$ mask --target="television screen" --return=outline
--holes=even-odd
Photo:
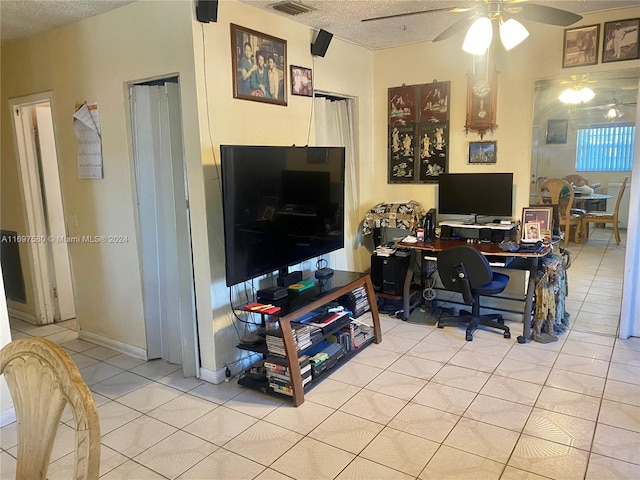
[[[222,145],[221,151],[224,227],[226,263],[226,284],[230,286],[278,270],[283,271],[290,266],[344,247],[344,200],[345,150],[341,147],[291,147]]]
[[[438,210],[440,214],[503,216],[513,216],[513,173],[449,173],[439,175]]]

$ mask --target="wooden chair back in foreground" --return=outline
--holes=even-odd
[[[564,177],[562,178],[571,184],[575,185],[576,186],[589,185],[589,183],[587,179],[578,174],[571,174]]]
[[[582,235],[586,240],[590,223],[610,223],[613,225],[613,229],[616,242],[619,246],[621,240],[618,227],[618,215],[621,202],[626,186],[629,177],[625,177],[619,191],[614,210],[613,212],[591,211],[587,212],[582,218]]]
[[[76,438],[74,479],[93,480],[99,477],[100,451],[100,429],[97,409],[90,391],[80,374],[76,365],[69,355],[59,346],[46,339],[36,338],[16,339],[0,350],[0,373],[4,375],[13,400],[18,425],[17,432],[18,446],[16,468],[16,480],[46,480],[51,453],[62,413],[67,403],[71,406],[76,424]]]
[[[582,230],[581,225],[582,213],[572,213],[572,207],[575,199],[573,189],[570,183],[563,179],[559,178],[549,178],[539,185],[538,190],[538,204],[550,203],[559,205],[560,219],[561,227],[564,226],[564,246],[567,247],[571,230],[571,226],[575,227],[574,240],[577,244],[582,241]]]

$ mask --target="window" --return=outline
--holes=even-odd
[[[631,171],[633,160],[634,145],[636,129],[635,125],[612,125],[593,128],[578,129],[577,134],[576,161],[576,171]]]

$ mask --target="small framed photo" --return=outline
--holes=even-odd
[[[551,235],[553,228],[553,207],[524,207],[522,214],[522,222],[523,228],[522,237],[522,241],[526,243],[530,242],[534,243],[538,241],[542,241],[547,244],[551,242]]]
[[[311,69],[293,65],[290,67],[291,71],[291,91],[292,95],[306,96],[311,97],[313,96],[313,90],[312,71]]]
[[[497,141],[479,141],[477,142],[469,142],[468,160],[469,164],[495,164],[497,161]]]
[[[640,25],[640,18],[635,18],[604,23],[602,63],[636,59],[640,58],[640,53],[638,43],[638,33]]]
[[[568,119],[550,119],[547,126],[546,143],[549,144],[567,144]]]
[[[563,62],[562,67],[566,68],[590,65],[596,65],[598,62],[598,52],[599,44],[600,24],[564,29],[563,57]]]
[[[233,70],[233,94],[234,98],[287,106],[287,94],[286,90],[288,69],[286,57],[287,51],[287,41],[236,25],[231,23],[232,66]]]

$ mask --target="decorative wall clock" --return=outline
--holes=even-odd
[[[482,140],[487,131],[492,131],[497,127],[496,120],[497,96],[497,77],[498,73],[495,69],[490,72],[483,71],[468,73],[467,110],[465,130],[477,131]]]

